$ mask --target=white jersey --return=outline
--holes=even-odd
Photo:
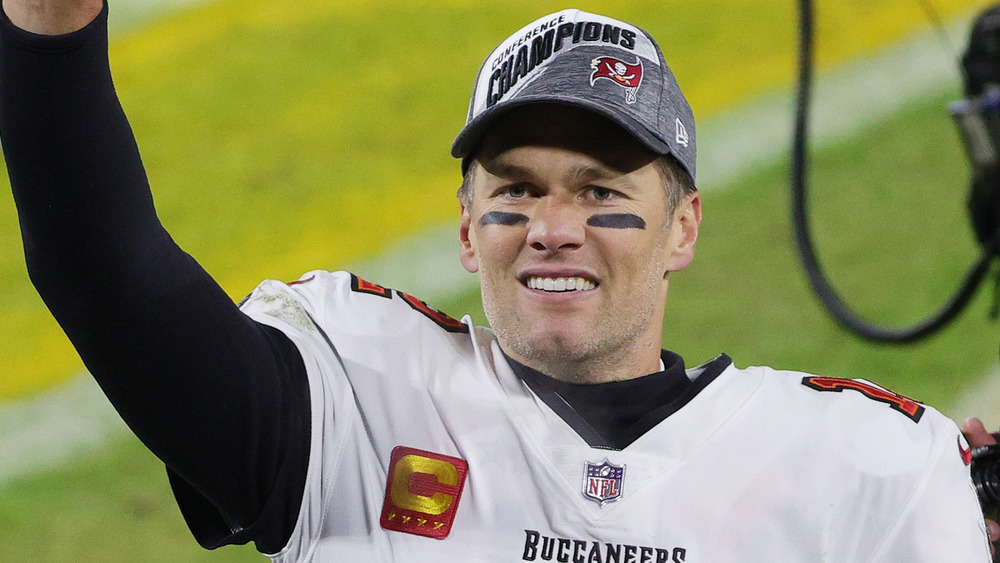
[[[988,540],[967,467],[968,446],[953,423],[936,411],[862,381],[836,379],[759,367],[738,369],[729,363],[689,402],[621,451],[593,448],[511,371],[491,330],[450,319],[408,295],[376,286],[347,273],[312,272],[290,285],[267,280],[241,305],[249,315],[288,334],[304,357],[311,391],[312,443],[304,496],[295,531],[285,549],[271,556],[274,562],[504,562],[529,561],[662,563],[751,562],[990,561]],[[695,381],[707,368],[700,366],[687,371]]]

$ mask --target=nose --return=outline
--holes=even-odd
[[[554,197],[543,197],[537,206],[528,226],[527,244],[536,250],[543,251],[552,251],[578,248],[583,244],[585,237],[585,219],[582,215],[581,210],[570,202],[564,201]]]

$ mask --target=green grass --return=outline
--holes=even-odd
[[[835,328],[808,290],[791,245],[787,215],[786,166],[778,165],[743,178],[739,186],[705,195],[705,217],[696,262],[675,278],[668,306],[665,345],[683,354],[691,365],[726,351],[739,365],[762,364],[846,377],[865,377],[931,403],[948,405],[996,361],[997,329],[984,317],[988,303],[982,294],[961,319],[930,341],[904,347],[874,346]],[[947,124],[941,99],[907,109],[886,125],[876,127],[848,143],[816,153],[814,212],[821,252],[847,297],[864,313],[896,323],[911,322],[946,296],[975,253],[964,209],[964,165],[956,147],[926,133]],[[79,560],[173,562],[200,561],[257,561],[251,548],[225,548],[211,553],[200,550],[187,532],[169,492],[162,466],[133,439],[125,439],[68,467],[26,479],[0,491],[0,561],[75,561]],[[476,290],[435,305],[455,315],[471,311],[483,322]]]
[[[176,13],[145,27],[128,27],[136,11],[112,1],[112,14],[129,32],[116,35],[112,45],[113,68],[121,98],[137,133],[161,218],[184,248],[198,258],[235,299],[265,278],[293,279],[306,270],[355,262],[398,239],[455,216],[458,169],[446,152],[463,120],[473,77],[482,58],[503,34],[563,4],[522,0],[492,4],[465,2],[336,2],[332,0],[223,0]],[[659,38],[700,119],[789,81],[794,69],[792,49],[795,30],[791,4],[761,1],[679,0],[669,4],[648,0],[618,4],[588,0],[578,6],[636,21]],[[0,195],[0,355],[6,362],[0,373],[0,400],[27,395],[49,387],[82,370],[79,359],[27,281],[12,199]],[[823,67],[872,51],[897,37],[928,26],[919,7],[907,2],[853,2],[828,2],[819,7],[820,36],[818,59]],[[937,0],[934,5],[946,19],[981,3],[964,0]]]
[[[786,163],[743,179],[738,187],[716,196],[708,193],[699,256],[690,271],[677,277],[668,306],[667,342],[690,358],[704,358],[722,350],[732,355],[738,364],[759,363],[838,376],[868,378],[934,404],[947,405],[997,362],[998,330],[986,317],[988,304],[984,290],[955,324],[932,338],[910,346],[878,345],[863,341],[835,326],[809,289],[791,241]],[[947,298],[978,254],[965,210],[968,172],[941,98],[904,111],[888,124],[875,127],[856,139],[814,155],[810,209],[820,256],[838,290],[859,313],[884,325],[909,325],[929,313]]]
[[[550,2],[509,2],[502,5],[350,3],[227,0],[171,17],[139,34],[121,36],[113,46],[117,84],[137,132],[163,219],[179,241],[237,297],[264,277],[292,278],[309,269],[348,263],[411,233],[454,216],[457,170],[445,152],[462,119],[471,77],[481,57],[501,34],[556,6]],[[933,404],[948,405],[996,362],[998,331],[985,315],[990,302],[982,292],[956,324],[927,342],[904,347],[871,345],[835,327],[810,293],[792,248],[787,203],[787,165],[779,163],[705,196],[705,215],[696,263],[673,279],[664,343],[695,364],[726,351],[741,365],[763,364],[846,377],[866,377]],[[964,207],[967,171],[941,99],[905,109],[892,121],[815,155],[812,209],[822,258],[839,289],[865,315],[895,324],[913,322],[948,296],[976,253]],[[0,561],[258,561],[251,547],[203,552],[190,537],[170,496],[162,466],[133,439],[125,439],[75,462],[0,488]],[[788,80],[792,71],[790,8],[780,3],[688,1],[636,2],[621,10],[586,1],[582,7],[635,19],[661,39],[701,118]],[[80,369],[78,360],[26,281],[12,202],[0,197],[0,358],[0,399],[34,392]],[[917,26],[922,16],[911,3],[854,3],[820,6],[826,29],[820,59],[827,65],[858,54]],[[451,314],[474,312],[483,323],[476,291],[436,304]],[[970,5],[957,2],[934,4],[947,15]]]
[[[38,562],[43,563],[110,561],[133,562],[226,562],[266,560],[250,546],[229,547],[210,552],[199,547],[188,531],[170,491],[163,466],[138,440],[130,437],[75,460],[72,465],[12,483],[0,490],[0,563]]]

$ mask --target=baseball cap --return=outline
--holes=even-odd
[[[465,126],[454,141],[451,152],[454,157],[463,159],[463,173],[483,136],[497,119],[510,109],[531,103],[561,103],[589,109],[612,120],[657,154],[672,154],[694,179],[696,166],[695,126],[693,114],[657,44],[651,36],[636,26],[610,18],[574,9],[567,9],[543,17],[527,25],[500,43],[485,60],[476,79]]]

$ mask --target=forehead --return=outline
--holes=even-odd
[[[484,135],[474,159],[486,168],[515,149],[526,147],[544,147],[562,149],[586,155],[612,170],[622,173],[628,173],[647,165],[659,156],[647,148],[623,129],[605,117],[585,109],[561,104],[531,104],[509,110]]]

